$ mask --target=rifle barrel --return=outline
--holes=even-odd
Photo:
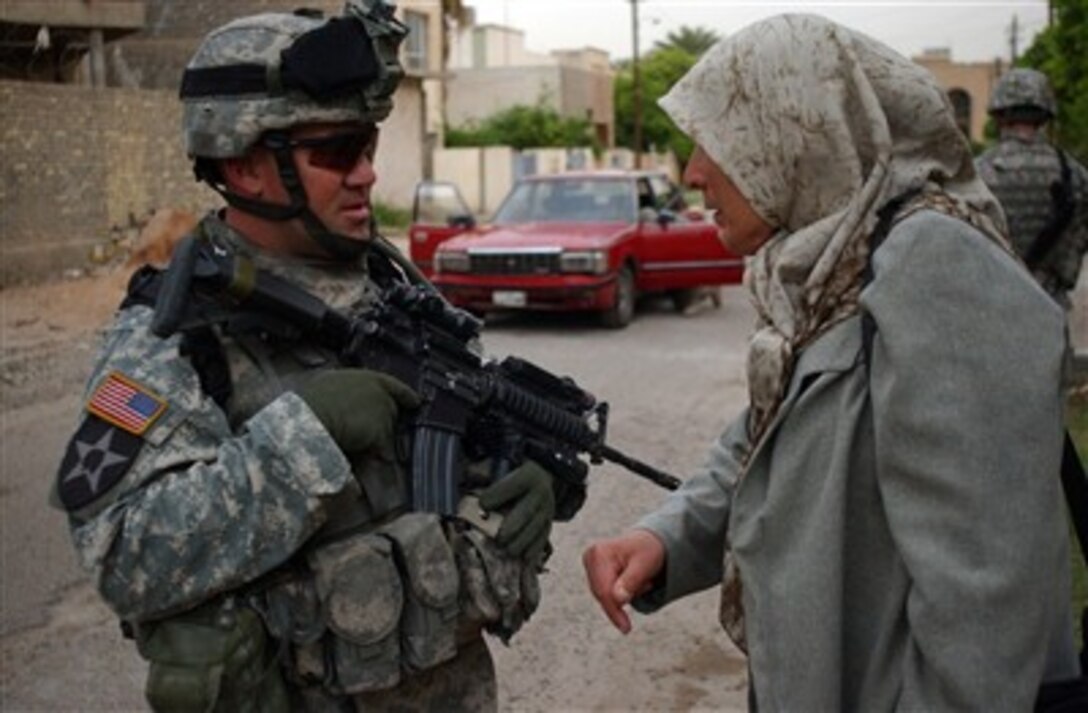
[[[671,491],[677,489],[682,481],[676,477],[659,470],[643,462],[629,456],[607,445],[602,444],[598,454],[605,459],[623,466],[632,472],[653,482],[661,487]]]

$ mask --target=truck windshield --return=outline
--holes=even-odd
[[[524,181],[516,185],[495,214],[493,223],[503,225],[538,222],[635,222],[637,214],[632,182],[623,180],[581,179],[550,179]]]

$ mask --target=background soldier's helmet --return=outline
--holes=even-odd
[[[344,15],[325,20],[310,13],[288,14],[263,14],[237,19],[208,34],[187,66],[181,88],[185,150],[190,157],[214,159],[241,156],[266,131],[288,128],[299,123],[355,121],[376,123],[388,115],[392,107],[392,95],[403,73],[396,51],[408,30],[392,16],[393,6],[380,0],[349,0]]]
[[[1018,111],[1032,111],[1045,113],[1047,119],[1056,115],[1056,106],[1054,96],[1046,76],[1042,73],[1033,69],[1016,68],[1003,75],[995,87],[987,110],[992,114],[999,114]]]

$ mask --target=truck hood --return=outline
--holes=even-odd
[[[497,226],[484,226],[446,241],[440,246],[438,250],[481,250],[492,251],[549,248],[561,248],[567,250],[605,249],[635,231],[635,226],[622,222],[586,224],[582,223],[538,222],[515,225]]]

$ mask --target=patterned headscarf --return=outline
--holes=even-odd
[[[868,255],[868,237],[877,222],[876,212],[889,200],[912,188],[940,198],[945,210],[974,224],[1000,243],[1005,221],[996,201],[975,174],[968,145],[954,120],[947,97],[928,72],[877,41],[816,15],[786,14],[758,22],[715,44],[659,103],[677,125],[699,144],[740,190],[757,214],[779,231],[752,259],[744,277],[758,312],[758,324],[747,355],[751,411],[749,434],[754,447],[767,431],[781,403],[800,350],[833,325],[856,312],[861,277]]]

